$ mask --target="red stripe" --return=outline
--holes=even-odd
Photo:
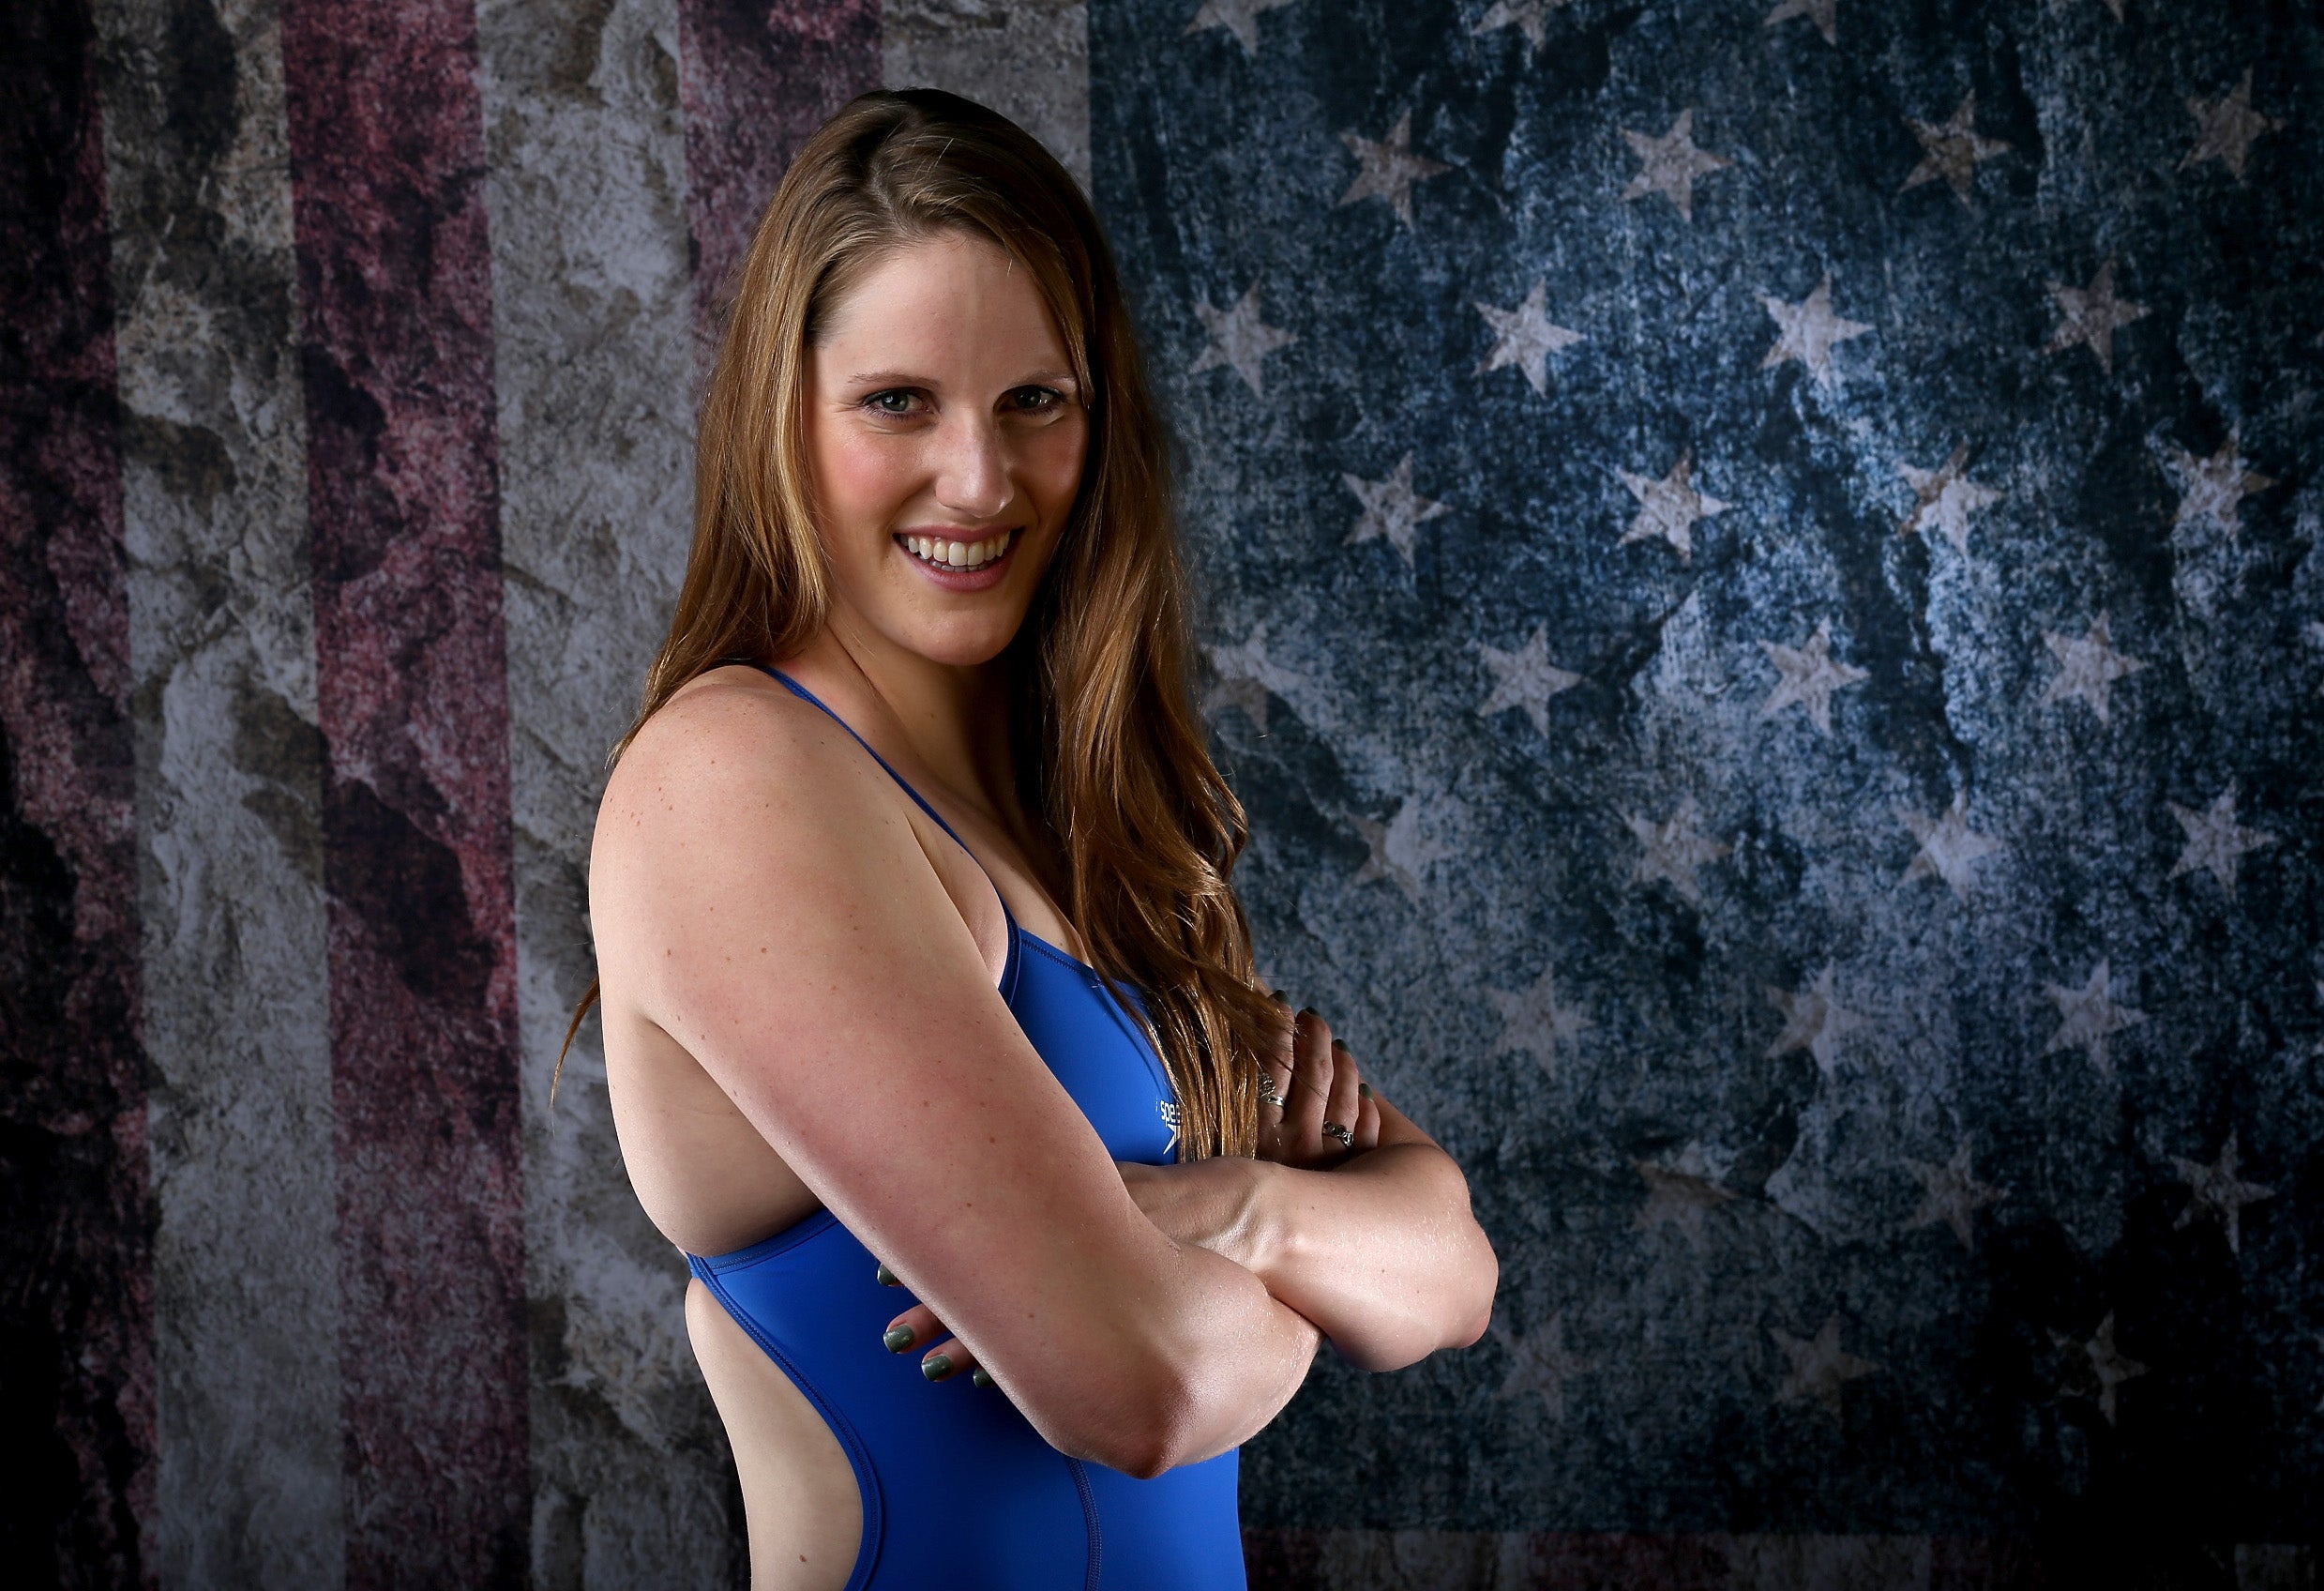
[[[9,1575],[63,1586],[149,1583],[140,1534],[151,1520],[155,1465],[151,1196],[141,1041],[133,742],[106,192],[93,41],[84,5],[57,0],[12,8],[0,31],[0,1443],[12,1478],[0,1492],[0,1538],[10,1543]]]
[[[490,302],[475,17],[471,0],[285,0],[281,27],[300,288],[320,720],[328,746],[324,801],[340,1255],[348,1586],[513,1584],[522,1578],[528,1534],[527,1403],[513,900]]]
[[[2022,1591],[2053,1583],[2078,1583],[2074,1568],[2087,1560],[2079,1544],[2048,1549],[2030,1539],[1998,1538],[1688,1534],[1248,1529],[1243,1533],[1250,1591],[1322,1591],[1346,1583],[1487,1584],[1517,1591],[1714,1591],[1763,1584],[1924,1584],[1927,1591]],[[1904,1571],[1926,1559],[1926,1581]]]
[[[698,370],[706,371],[723,319],[726,288],[745,254],[755,223],[794,154],[810,134],[851,98],[882,83],[882,23],[879,0],[679,0],[680,83],[688,179],[688,213],[695,264]]]

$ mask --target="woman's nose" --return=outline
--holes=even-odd
[[[997,424],[988,416],[949,417],[940,433],[935,494],[943,508],[969,520],[984,520],[999,515],[1014,495],[1003,442]]]

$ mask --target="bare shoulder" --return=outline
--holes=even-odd
[[[700,950],[732,934],[796,946],[801,932],[830,932],[875,915],[902,926],[956,917],[904,807],[877,765],[831,718],[755,672],[728,667],[691,682],[642,725],[616,767],[601,802],[590,861],[589,894],[601,977],[607,991],[657,1009],[672,959],[694,947],[694,973],[704,971]]]
[[[820,811],[843,811],[863,784],[863,772],[838,725],[762,674],[738,666],[713,671],[687,683],[641,727],[611,776],[601,803],[596,842],[598,851],[652,845],[702,821],[731,816],[734,805],[765,809],[769,821],[812,821]]]

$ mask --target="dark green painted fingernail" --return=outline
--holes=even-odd
[[[981,1365],[972,1370],[972,1383],[980,1387],[990,1387],[993,1384],[993,1378]]]
[[[1359,1096],[1369,1099],[1373,1095],[1373,1091],[1367,1083],[1359,1083]]]
[[[928,1381],[938,1381],[949,1374],[953,1368],[953,1362],[949,1356],[939,1354],[920,1361],[922,1372]]]
[[[885,1286],[901,1286],[900,1279],[883,1263],[880,1263],[876,1274],[879,1284]]]
[[[1336,1051],[1346,1053],[1349,1048],[1343,1039],[1335,1038],[1332,1042],[1332,1048]]]
[[[916,1335],[910,1326],[898,1325],[888,1329],[883,1335],[883,1342],[890,1353],[900,1353],[913,1345]]]
[[[1272,991],[1272,999],[1280,1002],[1287,1002],[1288,997],[1286,991],[1279,989]]]

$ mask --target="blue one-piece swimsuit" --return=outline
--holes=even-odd
[[[953,1587],[962,1591],[1204,1591],[1245,1585],[1237,1508],[1238,1455],[1235,1450],[1143,1480],[1049,1447],[998,1386],[977,1387],[964,1375],[932,1385],[920,1374],[916,1356],[886,1352],[881,1335],[900,1307],[898,1290],[878,1284],[876,1259],[827,1209],[750,1247],[715,1257],[688,1256],[691,1270],[820,1412],[849,1458],[862,1500],[862,1537],[847,1589]],[[1114,1159],[1166,1165],[1175,1158],[1177,1101],[1149,1038],[1122,1011],[1095,970],[1018,926],[1004,902],[1008,950],[999,991],[1034,1049],[1081,1109]],[[858,735],[854,737],[957,843],[951,826]],[[855,734],[813,694],[777,670],[778,681]]]

